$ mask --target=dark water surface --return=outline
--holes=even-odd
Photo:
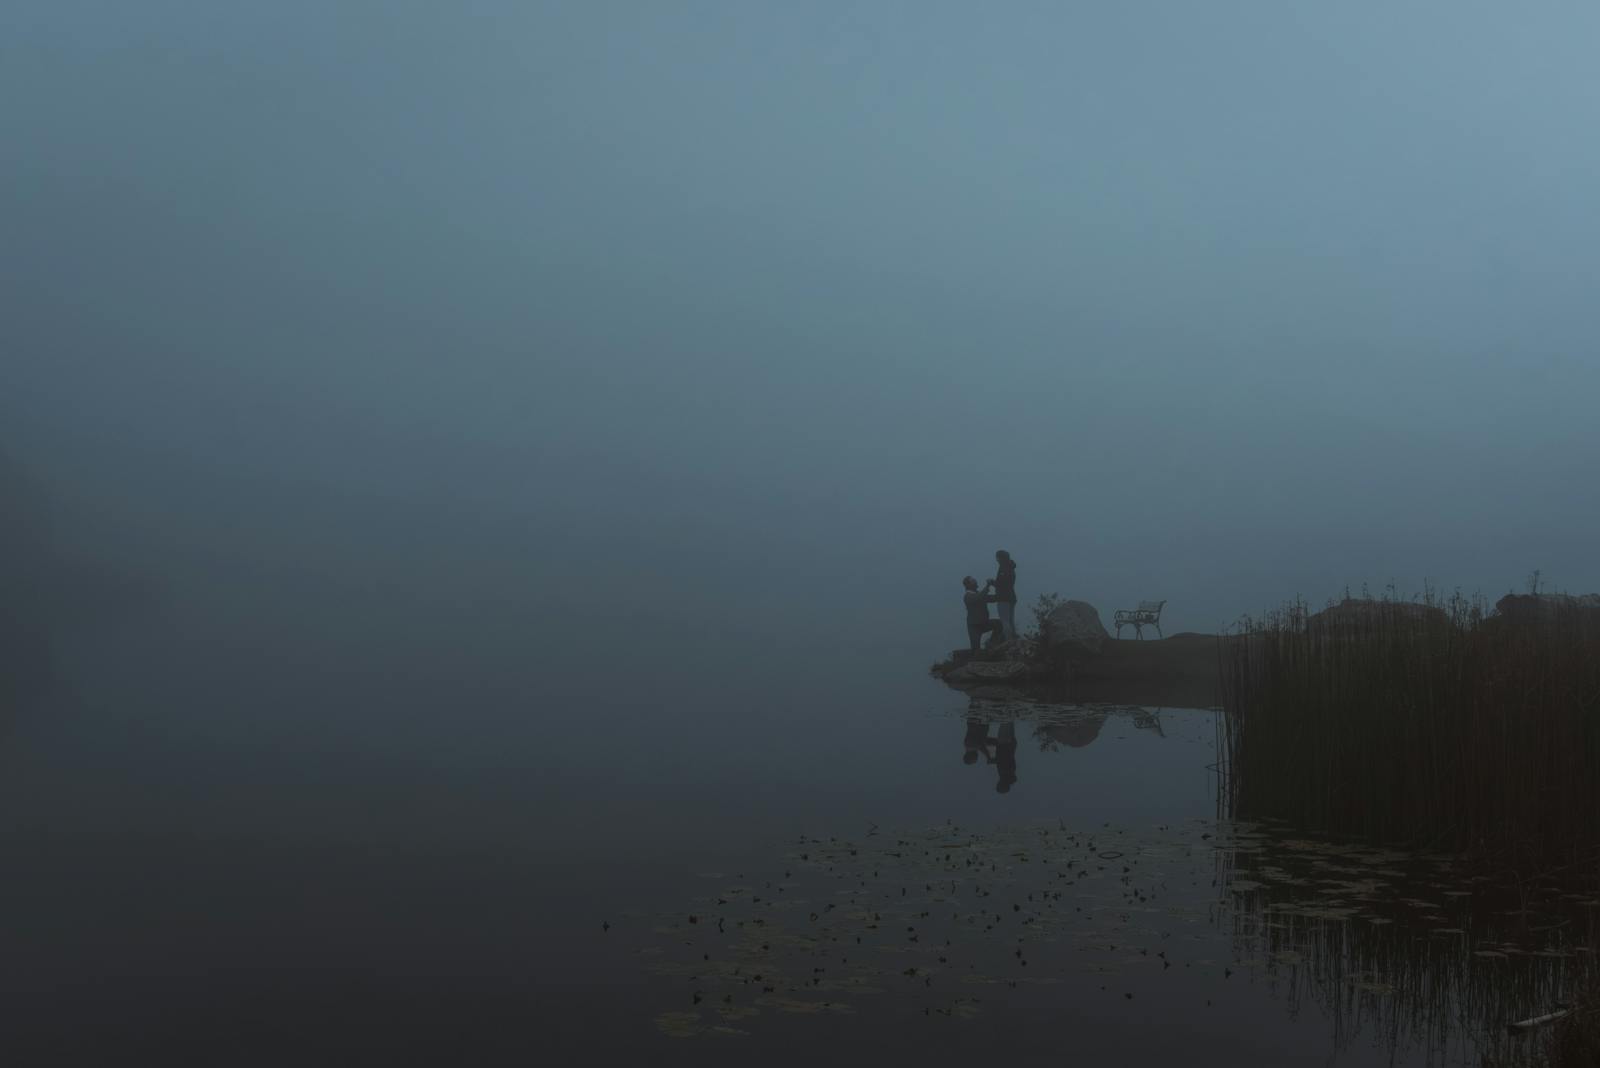
[[[12,708],[0,757],[4,1011],[0,1039],[17,1064],[641,1063],[661,1057],[707,1063],[992,1059],[1021,1063],[1299,1064],[1473,1063],[1490,1015],[1548,1002],[1560,982],[1501,955],[1469,959],[1519,968],[1513,1007],[1461,1008],[1483,985],[1458,963],[1486,946],[1446,874],[1413,872],[1413,859],[1357,854],[1216,820],[1216,714],[1198,709],[1027,707],[1005,697],[974,701],[926,679],[927,650],[911,639],[831,649],[734,629],[714,652],[631,648],[625,625],[593,624],[578,641],[504,601],[433,597],[425,611],[357,587],[323,613],[289,582],[165,599],[114,625],[66,627],[53,636],[53,683]],[[1430,886],[1416,916],[1383,917],[1400,884]],[[1356,929],[1407,931],[1400,948],[1371,947]]]

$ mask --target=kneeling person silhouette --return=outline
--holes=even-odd
[[[979,652],[984,634],[992,634],[991,646],[1005,637],[1004,625],[998,620],[990,618],[988,605],[997,600],[997,595],[980,590],[976,579],[967,575],[963,580],[967,627],[971,652]]]

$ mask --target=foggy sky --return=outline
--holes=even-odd
[[[1364,582],[1506,592],[1534,568],[1570,591],[1600,590],[1596,552],[1600,305],[1600,78],[1593,62],[1600,10],[1587,3],[866,4],[632,3],[13,3],[0,14],[0,196],[5,204],[0,450],[51,492],[67,549],[168,578],[179,596],[226,587],[315,627],[303,606],[372,591],[439,619],[480,617],[486,605],[529,634],[610,627],[648,641],[766,642],[818,647],[891,633],[931,654],[961,642],[958,580],[1012,551],[1024,600],[1049,589],[1111,609],[1165,596],[1173,629],[1211,629],[1300,593],[1316,602]],[[376,641],[407,626],[385,611],[362,621]]]

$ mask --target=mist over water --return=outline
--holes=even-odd
[[[926,664],[963,642],[959,580],[1011,551],[1024,604],[1050,590],[1112,610],[1165,597],[1165,631],[1212,631],[1299,594],[1316,603],[1363,583],[1505,593],[1538,567],[1547,586],[1596,591],[1597,312],[1600,88],[1588,62],[1600,15],[1586,6],[1124,6],[1105,11],[925,4],[775,8],[740,5],[27,3],[0,15],[0,194],[9,224],[0,259],[0,549],[7,592],[0,786],[9,921],[3,985],[36,1012],[4,1036],[19,1047],[53,1034],[92,1064],[113,1047],[166,1050],[198,997],[228,1021],[244,999],[302,1014],[308,1048],[339,1029],[293,1000],[297,981],[349,982],[380,1022],[402,1004],[452,1005],[439,976],[474,976],[465,1003],[490,1004],[578,939],[608,906],[674,893],[700,862],[731,865],[797,833],[855,833],[870,822],[1158,819],[1206,812],[1204,725],[1187,751],[1135,737],[1069,754],[1024,754],[1019,785],[1003,798],[957,763],[961,700],[925,680]],[[575,965],[536,983],[570,1001],[609,982]],[[139,981],[152,1005],[113,1007]]]

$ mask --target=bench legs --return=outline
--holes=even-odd
[[[1115,622],[1116,636],[1120,641],[1121,629],[1124,625],[1134,626],[1137,639],[1142,640],[1142,626],[1147,624],[1153,626],[1156,630],[1159,639],[1164,637],[1158,621],[1152,620],[1124,620]]]

